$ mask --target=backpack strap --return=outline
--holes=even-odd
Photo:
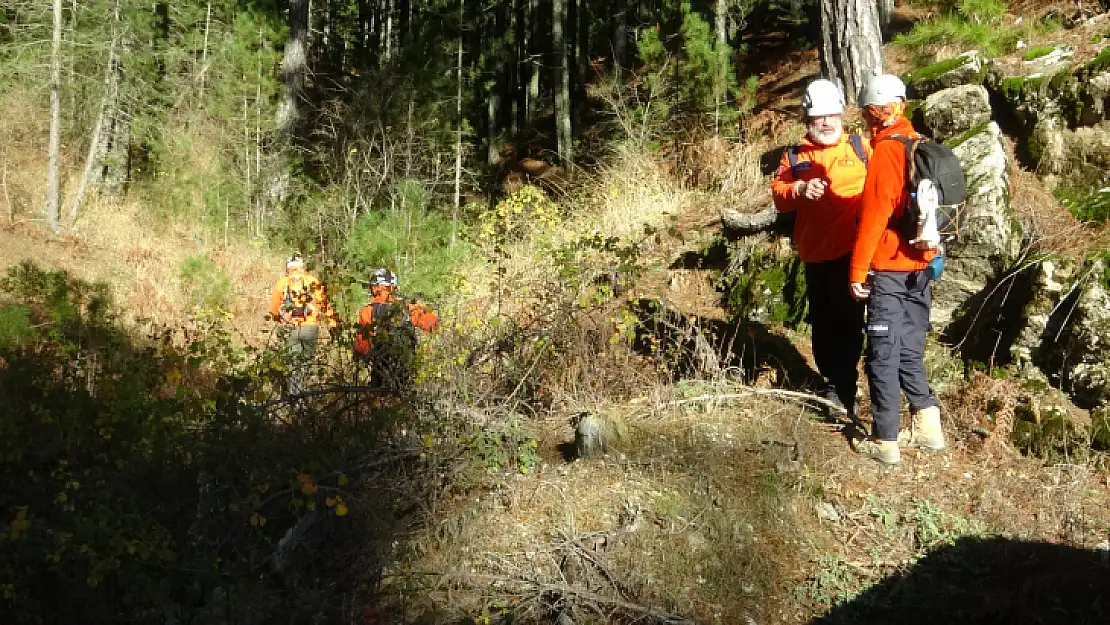
[[[877,141],[896,140],[904,145],[905,149],[906,157],[905,174],[906,188],[902,205],[903,214],[911,199],[912,192],[910,188],[913,178],[916,173],[916,168],[915,157],[917,145],[924,139],[922,137],[912,138],[898,134],[893,134],[881,138]],[[891,215],[888,227],[897,229],[896,225],[903,215]]]
[[[798,155],[799,147],[798,145],[791,145],[786,148],[786,153],[789,165],[790,165],[792,176],[797,180],[797,168],[799,161]]]
[[[849,142],[851,145],[857,156],[863,163],[866,168],[869,164],[869,160],[864,147],[862,137],[856,133],[850,133],[848,137]]]

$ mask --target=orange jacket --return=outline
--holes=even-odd
[[[336,322],[333,311],[327,299],[325,287],[317,278],[306,272],[281,277],[274,286],[270,297],[269,312],[275,319],[279,319],[284,323],[300,326],[318,326],[319,316],[323,314],[328,325],[335,326]],[[312,293],[311,301],[292,301],[298,299],[296,295],[308,291]],[[287,287],[291,301],[287,301]],[[292,281],[294,288],[288,288]],[[297,282],[304,282],[302,286]]]
[[[387,304],[397,302],[397,298],[387,292],[372,298],[371,303],[361,309],[359,315],[359,322],[360,329],[356,334],[354,346],[355,351],[365,355],[369,353],[371,346],[370,337],[374,333],[368,328],[373,322],[373,312],[375,304]],[[410,318],[414,326],[426,332],[434,331],[438,326],[438,317],[425,304],[409,303],[405,305],[409,312]]]
[[[868,271],[914,271],[924,269],[936,253],[931,250],[917,250],[892,227],[891,219],[901,215],[908,194],[906,176],[906,148],[898,139],[882,140],[892,135],[901,135],[912,138],[918,136],[909,120],[901,117],[897,122],[879,131],[872,139],[873,153],[863,192],[860,225],[852,255],[849,280],[861,283],[866,282]]]
[[[867,167],[859,158],[851,145],[845,132],[838,143],[831,146],[822,146],[805,137],[797,149],[797,177],[789,162],[788,156],[785,151],[772,184],[774,203],[779,212],[797,211],[794,229],[795,242],[801,259],[806,262],[822,262],[836,259],[851,253],[855,239],[860,203],[859,199],[867,173]],[[823,178],[828,185],[823,196],[814,202],[795,195],[794,185],[796,181]],[[871,146],[864,144],[864,150],[870,158]]]

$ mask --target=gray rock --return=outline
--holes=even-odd
[[[1009,203],[1009,163],[998,124],[991,122],[980,131],[953,148],[964,170],[968,191],[967,200],[961,208],[958,216],[959,238],[947,245],[945,274],[934,286],[933,322],[943,327],[952,321],[955,311],[999,276],[1016,260],[1020,252],[1022,229]]]
[[[1098,281],[1103,274],[1102,262],[1095,262],[1092,266],[1088,285],[1083,290],[1076,303],[1072,325],[1070,329],[1069,352],[1064,362],[1065,386],[1080,405],[1091,406],[1107,403],[1110,399],[1110,295],[1104,285]]]
[[[587,458],[599,456],[605,453],[625,435],[625,429],[622,423],[607,415],[597,414],[585,414],[578,421],[576,426],[575,443],[576,454],[578,458]]]
[[[1031,73],[1051,74],[1067,68],[1069,62],[1075,54],[1075,48],[1065,45],[1059,45],[1054,48],[1048,53],[1033,59],[1024,61],[1023,65],[1027,67]]]
[[[1027,368],[1043,366],[1046,359],[1046,350],[1055,349],[1060,328],[1049,331],[1050,323],[1054,315],[1058,313],[1063,299],[1070,293],[1076,277],[1078,268],[1075,263],[1058,259],[1046,259],[1029,268],[1029,276],[1031,296],[1025,307],[1021,328],[1010,350],[1014,362],[1018,367]]]
[[[815,505],[815,511],[819,519],[831,522],[839,522],[841,517],[837,510],[831,503],[825,502],[820,502]]]
[[[988,66],[978,51],[972,50],[959,55],[907,73],[902,77],[907,86],[908,96],[919,99],[941,90],[963,85],[983,83]]]
[[[988,91],[981,85],[961,85],[933,93],[926,98],[923,114],[925,128],[939,141],[955,137],[987,123],[991,120],[991,107]]]

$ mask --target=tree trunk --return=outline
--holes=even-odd
[[[714,81],[714,118],[715,132],[720,134],[720,110],[727,96],[726,90],[727,80],[726,73],[729,69],[728,46],[728,9],[726,0],[717,0],[715,14],[715,28],[717,40],[718,74]]]
[[[892,18],[894,7],[894,0],[878,0],[877,5],[879,21],[879,28],[885,40],[889,35],[889,28]]]
[[[120,14],[119,1],[115,0],[113,4],[112,25],[112,33],[104,79],[103,90],[100,106],[92,131],[84,169],[68,211],[68,220],[72,225],[80,211],[88,188],[100,186],[103,181],[103,163],[107,151],[108,143],[104,140],[105,128],[110,125],[110,119],[117,115],[114,107],[118,99],[119,60],[117,50],[119,34],[119,24]],[[206,21],[205,44],[205,53],[207,49],[208,34]],[[203,80],[204,64],[202,61],[201,87],[203,91]],[[210,2],[208,16],[210,20]]]
[[[559,61],[556,84],[557,88],[555,102],[555,117],[558,154],[563,165],[569,172],[573,164],[572,129],[571,119],[570,70],[568,45],[563,33],[567,20],[567,0],[553,0],[552,44]]]
[[[820,0],[822,41],[820,56],[822,73],[840,87],[848,103],[855,103],[860,87],[873,69],[881,69],[883,64],[881,43],[882,39],[879,27],[879,14],[874,2],[863,0]]]
[[[620,80],[626,61],[625,57],[628,37],[628,0],[617,0],[615,15],[613,17],[614,21],[613,50],[612,49],[614,70],[616,78]]]
[[[460,28],[457,41],[456,88],[456,131],[454,177],[454,189],[452,223],[452,246],[456,242],[458,225],[458,216],[461,203],[461,186],[463,135],[463,126],[464,122],[462,102],[463,90],[463,47],[462,20],[464,13],[463,7],[465,0],[459,0],[459,6]]]
[[[307,72],[307,52],[308,0],[290,0],[289,11],[289,35],[285,47],[282,65],[282,78],[284,86],[283,98],[278,111],[278,131],[287,138],[292,138],[301,112],[300,107],[303,97],[305,77]]]
[[[540,91],[541,72],[542,68],[538,34],[540,21],[539,0],[528,0],[529,12],[528,27],[529,31],[528,54],[531,61],[530,66],[529,83],[527,88],[526,107],[527,111],[534,111],[539,108],[538,104]]]
[[[45,216],[48,227],[56,234],[60,231],[60,141],[61,133],[60,96],[61,60],[62,0],[53,0],[53,30],[51,64],[51,115],[49,135],[47,185],[45,209]]]

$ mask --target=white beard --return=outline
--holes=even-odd
[[[829,146],[837,144],[840,140],[843,132],[842,129],[838,129],[826,131],[819,131],[810,127],[808,134],[811,140],[818,145]]]

